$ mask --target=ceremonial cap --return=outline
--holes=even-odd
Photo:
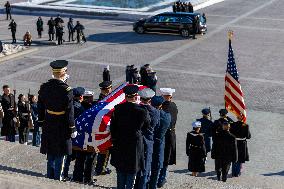
[[[77,97],[81,96],[85,94],[85,89],[82,87],[76,87],[78,88],[74,88],[73,90],[73,94],[76,98]]]
[[[63,71],[63,68],[67,67],[68,63],[68,61],[64,60],[56,60],[50,63],[51,68],[52,66],[52,71],[55,72],[59,72]]]
[[[225,109],[220,109],[219,112],[220,115],[225,115],[229,112]]]
[[[146,88],[138,92],[138,94],[141,98],[146,99],[153,98],[151,97],[155,96],[155,92],[151,89],[150,88]]]
[[[200,121],[196,121],[192,123],[192,127],[195,128],[200,128],[201,126],[201,122]]]
[[[229,122],[228,121],[224,121],[223,120],[222,125],[229,125]]]
[[[94,94],[94,92],[90,91],[85,91],[84,96],[93,96]]]
[[[165,100],[164,99],[162,96],[155,96],[153,97],[152,97],[151,101],[151,105],[156,107],[162,105]]]
[[[104,81],[100,83],[99,86],[101,89],[107,89],[112,87],[112,81]]]
[[[160,88],[160,90],[163,96],[164,95],[171,95],[172,97],[172,95],[175,91],[175,89],[169,88]]]
[[[133,96],[137,95],[139,88],[137,85],[126,85],[128,86],[124,87],[124,92],[126,96]]]
[[[202,111],[202,114],[206,115],[210,114],[210,109],[206,108],[202,109],[201,113]]]

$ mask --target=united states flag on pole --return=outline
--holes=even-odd
[[[111,145],[111,138],[110,131],[109,127],[111,118],[115,105],[125,102],[125,95],[123,91],[124,87],[128,85],[128,83],[124,83],[118,87],[109,95],[104,99],[91,107],[91,108],[87,110],[81,115],[76,119],[75,123],[78,133],[77,137],[73,141],[73,145],[79,147],[83,149],[87,149],[87,146],[97,147],[101,151],[108,149]],[[140,86],[139,91],[146,87]]]
[[[243,96],[244,96],[241,87],[239,80],[239,77],[234,57],[231,41],[231,39],[229,39],[229,45],[228,60],[226,73],[225,78],[225,106],[227,110],[231,112],[237,116],[241,116],[243,122],[246,122],[246,108]]]

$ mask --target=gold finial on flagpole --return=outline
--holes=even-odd
[[[231,30],[228,31],[228,36],[229,40],[232,40],[234,34],[235,33]]]

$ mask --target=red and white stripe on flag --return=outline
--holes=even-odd
[[[241,116],[243,122],[246,122],[246,108],[243,96],[243,94],[240,83],[237,81],[227,72],[225,76],[225,106],[227,110],[231,112],[237,116]]]

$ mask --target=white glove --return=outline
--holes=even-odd
[[[17,121],[17,118],[15,117],[14,116],[13,120],[16,124]]]
[[[74,131],[71,135],[71,138],[76,138],[77,134],[78,134],[76,130],[75,133]]]

